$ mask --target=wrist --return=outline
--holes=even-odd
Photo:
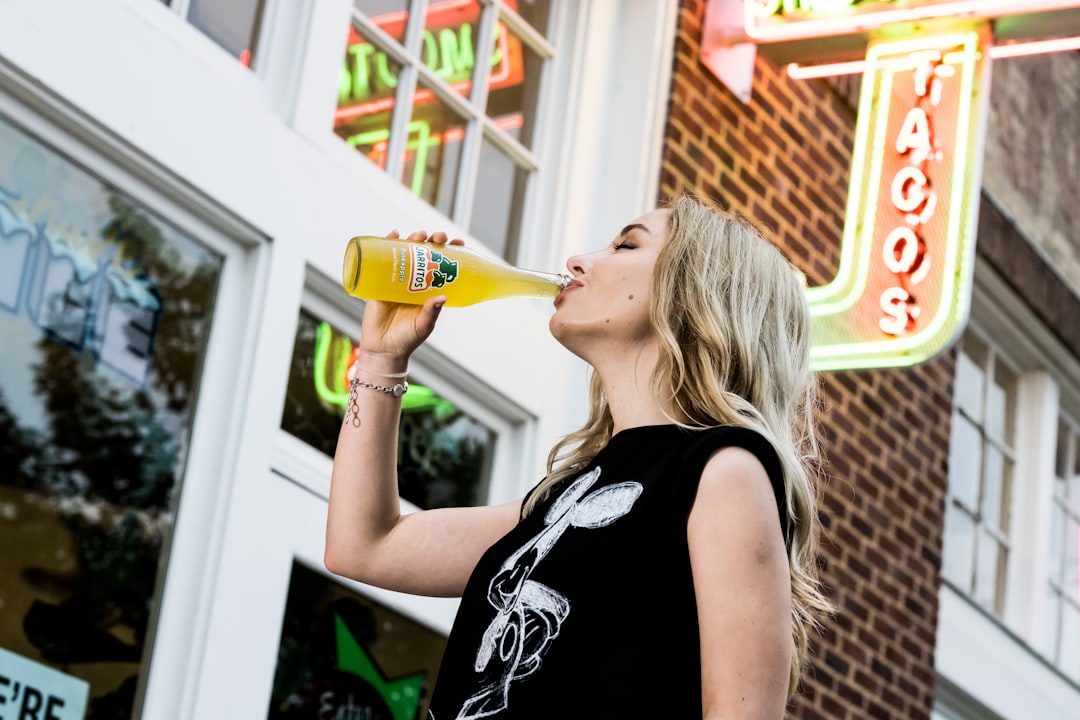
[[[408,373],[409,357],[390,353],[373,352],[360,349],[354,363],[354,367],[362,371],[366,371],[370,374],[386,377],[404,377],[403,373]]]

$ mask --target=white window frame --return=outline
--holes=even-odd
[[[995,571],[995,587],[988,611],[1003,618],[1007,607],[1009,579],[1014,560],[1013,508],[1017,478],[1021,469],[1016,437],[1022,424],[1020,403],[1024,376],[990,337],[971,327],[964,334],[972,334],[986,347],[989,354],[989,364],[979,365],[983,375],[982,396],[979,401],[983,417],[973,418],[954,401],[952,420],[954,429],[958,421],[965,421],[977,428],[979,436],[978,492],[973,509],[953,497],[951,476],[946,502],[953,511],[968,517],[973,524],[973,555],[970,559],[973,576],[959,590],[970,596],[971,584],[978,585],[977,577],[980,569],[981,547],[987,534],[1005,556],[1004,566]],[[1016,394],[1011,418],[1005,418],[1005,428],[1014,427],[1013,439],[993,437],[987,428],[989,408],[990,389],[994,384],[998,365],[1003,365],[1016,379]],[[986,459],[988,446],[999,452],[1004,461],[1013,464],[1008,478],[1003,478],[1002,497],[998,502],[999,514],[1005,518],[1004,524],[997,517],[991,525],[982,516],[986,478]]]
[[[1012,494],[1013,551],[1007,579],[1005,617],[995,618],[945,580],[940,589],[935,665],[941,685],[950,684],[1002,717],[1071,718],[1080,704],[1080,687],[1035,650],[1042,629],[1041,600],[1047,577],[1048,533],[1059,406],[1080,409],[1080,363],[982,257],[977,257],[970,323],[1017,367],[1023,369],[1018,389],[1016,429],[1017,455]]]
[[[209,607],[190,602],[213,586],[214,565],[206,560],[219,556],[224,530],[224,514],[214,511],[224,505],[231,488],[220,468],[230,466],[235,458],[243,399],[231,391],[241,380],[242,368],[231,359],[250,356],[255,344],[255,327],[243,310],[246,298],[263,293],[268,255],[263,235],[193,190],[179,178],[145,160],[120,139],[28,79],[0,69],[0,101],[5,113],[68,160],[87,168],[96,177],[153,211],[223,258],[222,268],[197,390],[200,401],[195,403],[173,530],[162,550],[165,562],[155,590],[156,612],[151,615],[134,708],[135,716],[155,717],[154,707],[177,707],[181,686],[171,679],[184,676],[187,668],[200,655],[204,637],[190,629],[204,627]],[[214,402],[213,398],[228,398],[228,403]]]

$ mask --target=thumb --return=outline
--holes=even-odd
[[[425,303],[417,319],[417,333],[422,341],[430,335],[434,328],[442,309],[445,304],[447,299],[445,295],[439,295],[428,299]]]

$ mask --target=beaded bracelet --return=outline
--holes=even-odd
[[[373,390],[391,395],[396,398],[403,396],[408,390],[408,384],[406,380],[391,387],[366,383],[354,378],[350,384],[351,389],[364,388]]]

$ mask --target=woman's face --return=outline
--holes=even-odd
[[[578,356],[592,344],[601,341],[625,342],[628,346],[654,338],[649,316],[654,268],[659,254],[667,239],[669,210],[659,209],[645,214],[628,225],[605,247],[587,254],[576,255],[568,259],[567,267],[573,279],[569,286],[555,299],[556,310],[549,323],[553,336]]]

